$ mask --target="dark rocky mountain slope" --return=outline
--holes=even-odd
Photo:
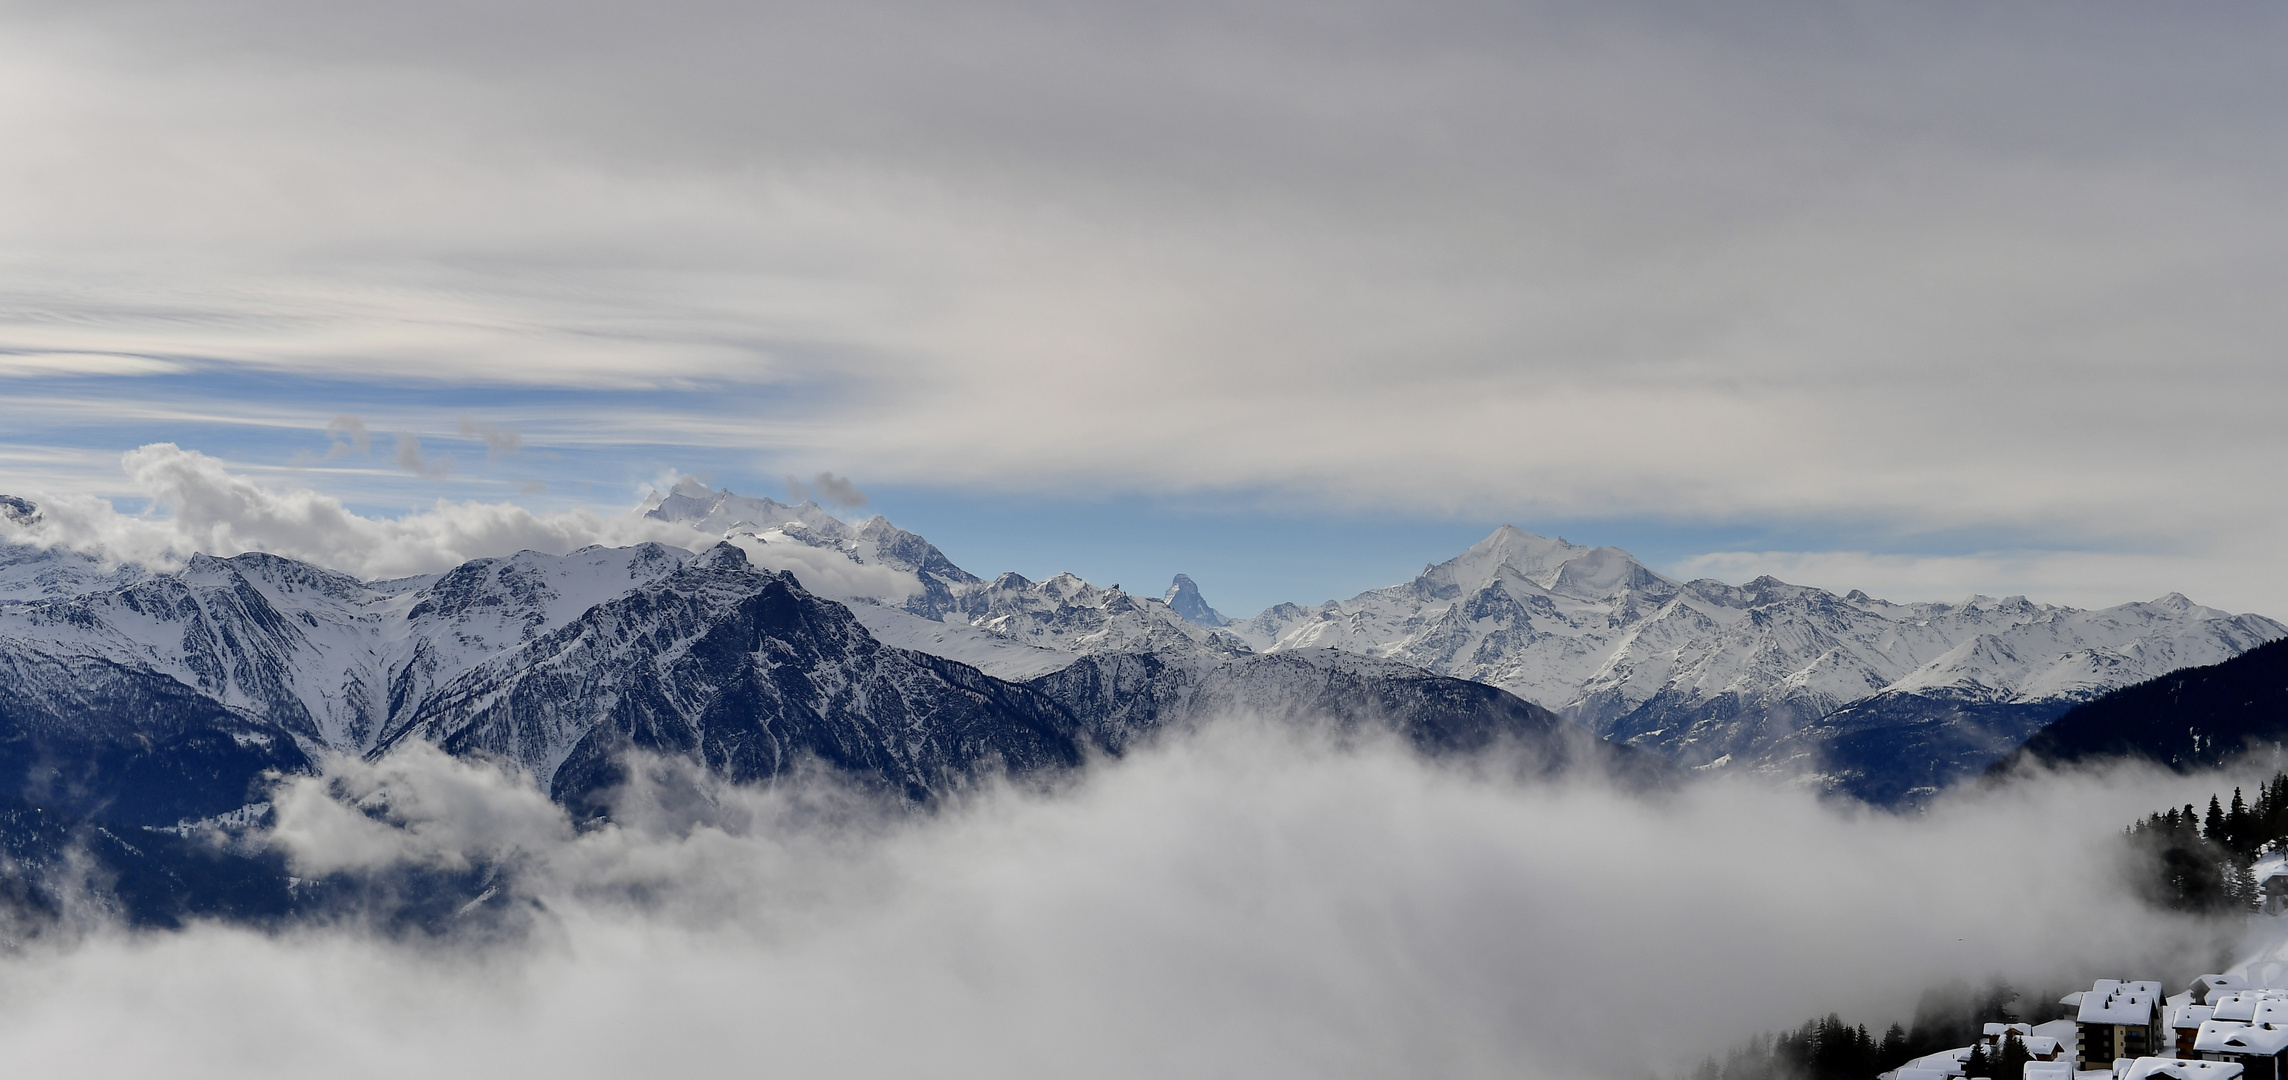
[[[2103,695],[2071,710],[2030,737],[2023,746],[1995,765],[1989,775],[2003,775],[2034,764],[2064,764],[2137,757],[2182,771],[2220,765],[2251,751],[2277,755],[2288,740],[2288,640],[2264,645],[2221,663],[2178,671]]]

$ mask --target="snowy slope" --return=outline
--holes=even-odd
[[[280,725],[311,751],[365,752],[391,717],[414,707],[439,685],[489,657],[521,646],[579,616],[588,607],[674,570],[690,553],[654,544],[622,549],[591,548],[561,556],[526,551],[507,558],[475,560],[443,575],[369,583],[294,560],[254,552],[225,559],[199,555],[177,573],[150,575],[117,587],[36,599],[0,600],[0,652],[57,660],[101,661],[169,677],[236,711]]]

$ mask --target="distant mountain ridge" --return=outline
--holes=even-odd
[[[1584,546],[1507,527],[1408,582],[1313,607],[1285,603],[1238,621],[1216,612],[1183,574],[1160,601],[1100,589],[1067,574],[1040,584],[1007,574],[989,584],[952,566],[935,548],[878,518],[853,528],[813,506],[790,507],[690,485],[650,509],[654,516],[768,540],[831,547],[858,561],[909,569],[917,578],[909,597],[854,598],[853,608],[884,640],[964,660],[1011,677],[1039,677],[1088,656],[1155,652],[1210,666],[1250,655],[1323,649],[1401,663],[1506,689],[1623,744],[1649,749],[1690,768],[1748,770],[1879,803],[1917,799],[1979,770],[2079,701],[2170,670],[2222,660],[2288,634],[2272,619],[2202,607],[2178,594],[2094,611],[1979,595],[1956,603],[1900,604],[1762,578],[1737,586],[1707,579],[1681,582],[1656,573],[1619,548]],[[916,555],[884,554],[872,537],[895,532]],[[751,527],[757,519],[784,519],[777,529]]]
[[[2186,666],[2214,662],[2288,635],[2288,627],[2267,618],[2200,607],[2180,595],[2093,611],[1979,596],[1957,603],[1892,604],[1855,591],[1842,595],[1762,577],[1738,587],[1707,579],[1681,583],[1652,571],[1616,547],[1589,548],[1504,527],[1454,559],[1428,567],[1412,581],[1310,609],[1284,604],[1228,629],[1261,652],[1321,646],[1388,658],[1509,689],[1623,744],[1654,750],[1687,767],[1749,769],[1884,803],[1920,796],[1977,770],[2070,706],[2110,689]]]
[[[1449,745],[1445,732],[1479,730],[1530,743],[1573,737],[1561,721],[1502,692],[1387,662],[1351,657],[1240,667],[1246,648],[1185,622],[1160,602],[1096,588],[1067,574],[1038,584],[1010,574],[987,583],[956,568],[926,542],[877,518],[856,528],[800,507],[709,498],[705,512],[761,510],[787,520],[769,529],[749,521],[698,553],[658,544],[476,559],[443,573],[372,583],[277,555],[195,556],[178,571],[102,567],[62,552],[0,547],[0,580],[27,584],[0,597],[0,799],[123,825],[160,827],[237,812],[262,797],[263,776],[310,771],[325,754],[377,757],[412,739],[515,764],[569,804],[595,806],[613,784],[618,755],[629,748],[691,759],[734,781],[768,780],[810,762],[920,802],[986,774],[1055,772],[1201,713],[1124,711],[1112,740],[1106,702],[1050,692],[877,637],[857,611],[894,614],[902,627],[944,611],[945,629],[1070,666],[1079,649],[1143,654],[1178,677],[1188,702],[1203,684],[1234,700],[1266,706],[1297,687],[1292,671],[1318,672],[1313,708]],[[900,590],[906,606],[835,601],[809,592],[795,574],[754,565],[749,550],[782,555],[791,546],[928,578],[935,586]],[[1373,707],[1345,704],[1354,691]]]

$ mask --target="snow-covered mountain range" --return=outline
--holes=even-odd
[[[1621,743],[1655,751],[1689,768],[1751,768],[1886,802],[1918,795],[1983,766],[2075,703],[2183,667],[2217,662],[2288,634],[2275,620],[2200,606],[2178,594],[2094,611],[1977,595],[1959,602],[1901,604],[1760,578],[1737,587],[1708,579],[1680,582],[1655,572],[1618,548],[1581,546],[1505,526],[1457,557],[1428,567],[1412,581],[1312,607],[1284,604],[1237,622],[1218,614],[1183,575],[1160,601],[1097,588],[1067,574],[1038,584],[1009,574],[988,583],[957,568],[930,544],[877,518],[853,527],[816,508],[741,497],[688,482],[645,508],[654,517],[727,533],[761,550],[796,543],[911,576],[911,584],[850,599],[861,620],[885,639],[1020,678],[1063,669],[1078,657],[1151,652],[1199,668],[1253,655],[1318,649],[1390,661],[1505,689]]]
[[[720,541],[693,531],[693,550],[657,544],[477,559],[440,574],[371,582],[277,555],[196,556],[176,570],[105,566],[69,552],[0,545],[0,801],[153,827],[235,812],[260,797],[264,775],[306,771],[327,754],[378,756],[411,739],[515,764],[569,804],[597,808],[616,782],[623,749],[686,757],[736,781],[764,780],[814,764],[911,799],[928,800],[985,772],[1024,774],[1077,766],[1091,750],[1116,754],[1157,730],[1198,720],[1211,700],[1386,725],[1430,751],[1516,742],[1552,760],[1620,763],[1629,757],[1509,693],[1387,661],[1329,653],[1267,663],[1152,601],[1063,576],[1035,584],[1009,574],[989,583],[957,569],[929,544],[878,519],[852,527],[805,507],[743,501],[779,523],[734,522]],[[983,653],[1003,668],[1071,670],[1083,655],[1145,658],[1160,675],[1152,710],[1067,679],[1052,688],[998,677],[935,651],[886,642],[870,625]],[[846,603],[809,591],[804,576],[842,588]],[[802,568],[803,574],[758,564],[749,551]]]
[[[1286,603],[1237,622],[1215,611],[1187,576],[1156,599],[1070,576],[981,578],[880,516],[853,525],[816,506],[740,496],[687,481],[647,500],[637,512],[691,529],[689,548],[660,544],[478,559],[437,575],[369,582],[276,555],[198,556],[176,571],[110,566],[62,549],[0,548],[0,767],[80,760],[88,775],[39,782],[120,798],[118,777],[175,755],[212,779],[153,815],[240,797],[229,776],[302,768],[324,753],[371,755],[409,738],[515,762],[572,799],[608,786],[613,752],[630,745],[689,757],[740,778],[771,777],[800,759],[824,762],[923,798],[990,762],[1021,771],[1072,763],[1091,748],[1117,753],[1140,735],[1233,709],[1387,721],[1424,746],[1476,745],[1493,733],[1555,745],[1577,729],[1699,769],[1757,769],[1880,802],[1906,800],[1983,766],[2075,702],[2179,668],[2219,661],[2288,634],[2279,622],[2202,607],[2176,595],[2092,612],[1986,596],[1951,604],[1898,604],[1777,582],[1672,581],[1616,548],[1588,548],[1507,528],[1406,583],[1309,608]],[[79,741],[74,716],[108,708]]]
[[[2202,607],[2178,594],[2094,611],[1977,595],[1956,603],[1899,604],[1760,578],[1737,587],[1706,579],[1682,583],[1654,572],[1616,547],[1589,548],[1504,527],[1471,549],[1398,585],[1309,609],[1285,604],[1227,628],[1255,649],[1334,648],[1398,660],[1507,689],[1624,744],[1653,749],[1687,767],[1754,767],[1889,802],[1982,766],[2075,703],[2182,667],[2214,663],[2288,635],[2288,627],[2262,616]]]

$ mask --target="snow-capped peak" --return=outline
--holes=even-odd
[[[831,540],[843,540],[854,533],[850,525],[808,500],[792,506],[771,499],[741,496],[726,489],[718,491],[688,477],[678,481],[669,492],[643,513],[647,518],[689,525],[697,530],[719,536],[741,524],[762,532],[797,524]]]
[[[1508,571],[1542,589],[1596,600],[1656,582],[1674,586],[1619,548],[1582,546],[1559,538],[1543,537],[1505,524],[1483,540],[1449,561],[1426,568],[1419,580],[1437,591],[1458,589],[1467,593],[1485,587]]]
[[[1230,621],[1206,603],[1195,582],[1187,575],[1179,573],[1174,578],[1171,586],[1162,599],[1176,614],[1198,625],[1209,627],[1222,627]]]

